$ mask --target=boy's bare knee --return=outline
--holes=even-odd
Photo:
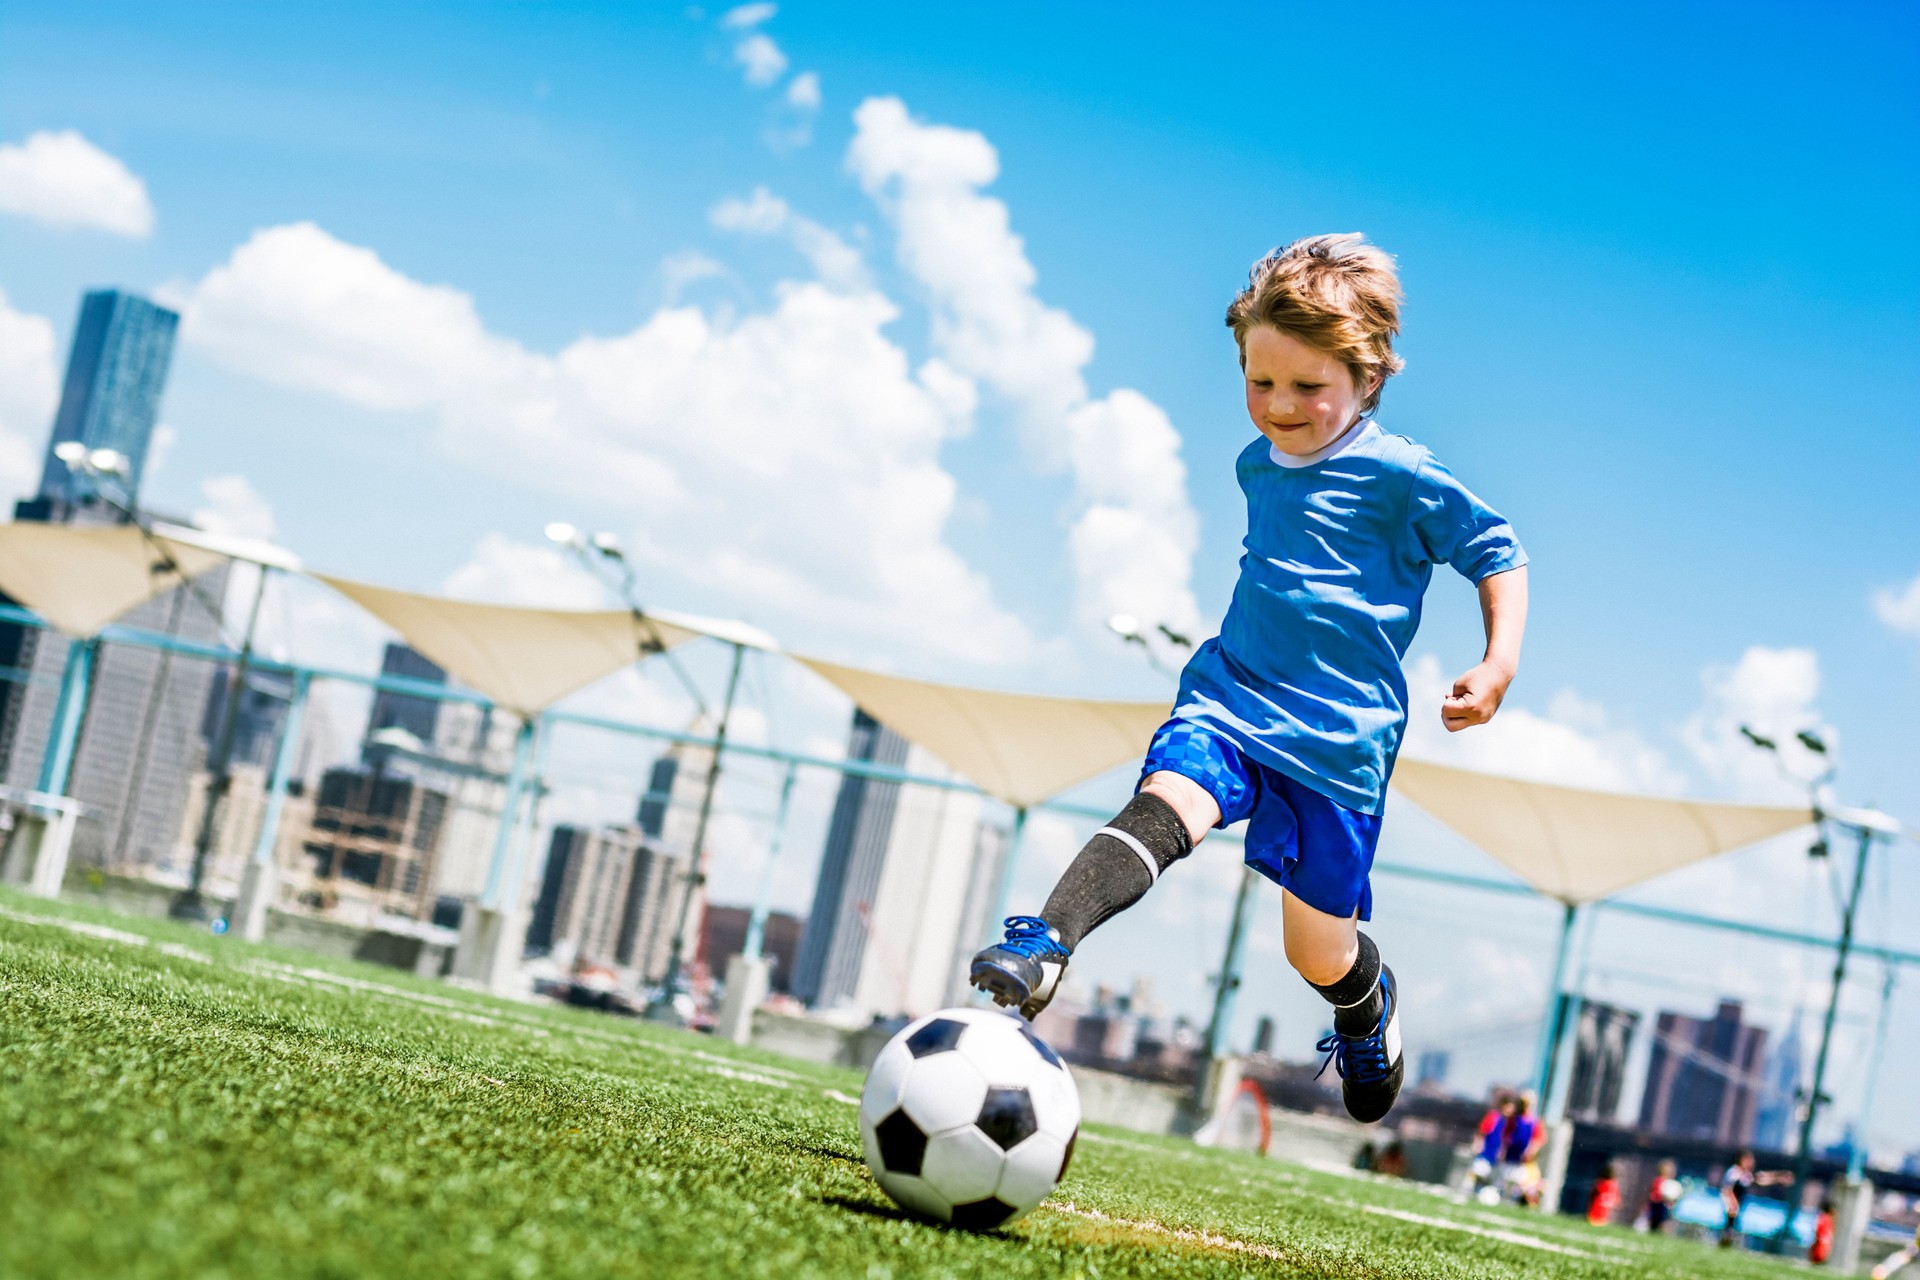
[[[1344,952],[1337,949],[1316,949],[1289,945],[1286,949],[1287,959],[1304,980],[1315,986],[1330,986],[1344,978],[1352,968],[1357,956],[1357,949]]]

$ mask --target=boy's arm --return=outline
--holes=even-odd
[[[1481,579],[1478,590],[1487,638],[1484,660],[1456,680],[1451,695],[1443,700],[1442,716],[1445,727],[1452,732],[1491,720],[1517,671],[1527,612],[1527,570],[1525,565]]]

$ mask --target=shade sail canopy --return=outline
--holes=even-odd
[[[1595,901],[1679,868],[1812,823],[1812,814],[1806,807],[1727,804],[1596,791],[1511,778],[1401,758],[1391,781],[1395,791],[1503,864],[1535,890],[1573,906]]]
[[[871,716],[932,754],[987,793],[1015,807],[1030,807],[1120,764],[1144,756],[1152,733],[1168,715],[1169,703],[1088,700],[998,692],[932,683],[857,669],[796,655],[796,659],[842,690]]]
[[[76,638],[90,636],[143,602],[223,563],[226,557],[214,551],[164,539],[150,539],[133,525],[83,527],[23,521],[0,526],[0,589],[61,631]]]
[[[577,611],[474,603],[400,591],[327,575],[317,577],[387,624],[417,650],[462,682],[510,710],[528,716],[665,646],[671,648],[697,636],[697,632],[660,619],[639,619],[629,610]]]

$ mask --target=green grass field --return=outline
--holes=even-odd
[[[1110,1130],[1085,1130],[1069,1178],[1042,1208],[1002,1233],[977,1237],[902,1217],[865,1172],[856,1126],[857,1077],[605,1016],[496,1001],[383,970],[255,946],[0,891],[0,1276],[747,1276],[1212,1277],[1752,1277],[1785,1275],[1782,1263],[1512,1211],[1463,1206],[1429,1191]]]

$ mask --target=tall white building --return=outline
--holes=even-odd
[[[895,782],[846,774],[837,797],[809,919],[795,967],[794,992],[815,1009],[851,1020],[897,1014],[918,1015],[959,1002],[965,995],[966,962],[982,942],[1006,842],[1005,832],[982,825],[983,799],[972,791]],[[938,760],[857,710],[848,751],[851,759],[946,781],[955,776]]]

